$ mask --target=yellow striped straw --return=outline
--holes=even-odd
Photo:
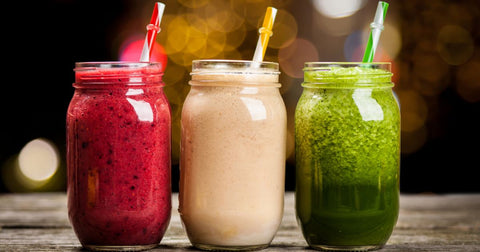
[[[262,27],[259,30],[259,37],[256,48],[253,58],[253,61],[261,62],[263,60],[269,40],[269,39],[273,34],[272,30],[275,19],[277,13],[277,9],[273,7],[268,7],[265,16]]]

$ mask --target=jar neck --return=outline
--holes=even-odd
[[[253,74],[249,73],[223,73],[221,74],[201,74],[192,76],[192,80],[188,83],[193,86],[265,86],[278,87],[282,86],[278,82],[278,75]]]
[[[279,76],[278,64],[271,62],[259,62],[235,60],[197,60],[192,62],[192,79],[189,83],[193,86],[266,86],[281,87],[278,82]]]
[[[75,82],[74,87],[79,88],[91,88],[131,86],[164,86],[162,79],[163,74],[161,64],[159,63],[135,62],[82,62],[76,63],[75,72]]]
[[[350,88],[373,87],[393,87],[393,83],[391,81],[392,74],[390,70],[390,63],[320,63],[314,62],[312,63],[306,63],[304,70],[304,81],[301,86],[316,88]]]

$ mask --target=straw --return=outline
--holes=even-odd
[[[160,24],[163,14],[165,8],[165,4],[158,2],[155,5],[150,22],[146,27],[147,31],[146,37],[145,40],[140,59],[140,62],[149,62],[153,50],[153,46],[156,38],[156,36],[160,31]]]
[[[253,61],[259,62],[263,61],[263,60],[269,39],[273,34],[272,29],[277,11],[277,9],[272,7],[268,7],[265,16],[262,27],[258,30],[260,35],[257,44],[255,52],[253,57]]]
[[[374,20],[370,25],[371,30],[366,48],[363,59],[363,62],[372,62],[374,57],[375,52],[377,47],[380,36],[381,33],[384,28],[383,24],[387,11],[389,4],[385,2],[381,1],[379,1],[376,12]]]

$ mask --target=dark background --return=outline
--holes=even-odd
[[[405,193],[423,193],[480,192],[480,185],[478,177],[480,148],[480,8],[477,0],[445,1],[391,0],[380,47],[384,47],[375,60],[392,61],[396,93],[400,101],[402,112],[401,191]],[[51,140],[60,151],[64,170],[65,128],[66,111],[73,92],[74,62],[118,60],[122,43],[130,37],[143,37],[155,1],[138,1],[48,0],[27,2],[9,1],[3,8],[3,59],[4,63],[1,90],[0,162],[4,162],[18,153],[28,141],[41,137]],[[215,0],[183,1],[166,1],[166,17],[162,22],[162,31],[157,39],[169,56],[165,75],[166,91],[174,111],[172,186],[174,191],[178,190],[178,123],[181,104],[187,92],[191,58],[210,58],[251,59],[256,42],[258,23],[267,5],[274,6],[284,11],[278,14],[273,37],[265,59],[281,63],[282,94],[286,102],[289,118],[289,149],[292,150],[293,111],[301,91],[301,69],[304,61],[359,61],[357,50],[359,44],[364,44],[368,33],[368,25],[373,19],[377,1],[363,1],[363,5],[353,14],[347,17],[332,17],[321,13],[314,4],[315,0],[267,1],[224,1],[222,7]],[[175,36],[175,29],[185,29],[198,26],[206,10],[211,10],[211,6],[217,6],[213,13],[231,9],[243,16],[245,24],[239,26],[244,35],[241,43],[235,44],[235,49],[223,54],[191,54],[188,45],[183,49],[175,51],[168,46],[167,38]],[[288,155],[286,189],[294,191],[294,156],[291,150]],[[178,15],[185,15],[188,27],[170,28]],[[0,191],[11,191],[2,182],[11,179],[4,172],[0,184]],[[64,190],[64,184],[60,183],[51,190]],[[215,42],[215,37],[206,41],[205,48]],[[350,6],[354,1],[338,1]],[[198,43],[189,39],[190,46]],[[209,32],[199,29],[198,34]],[[281,21],[287,27],[282,30]]]

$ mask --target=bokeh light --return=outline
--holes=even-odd
[[[311,32],[317,32],[318,29],[322,31],[330,36],[339,37],[344,36],[348,36],[352,32],[358,29],[359,24],[357,20],[351,17],[340,18],[336,19],[334,18],[330,18],[320,15],[316,15],[314,19],[315,24],[312,28],[314,27],[314,30]]]
[[[122,61],[138,61],[140,57],[139,52],[141,52],[143,48],[144,44],[144,38],[139,38],[136,36],[132,36],[132,38],[126,40],[120,48],[119,55],[119,59]],[[163,47],[160,43],[154,42],[152,53],[150,58],[152,62],[157,62],[162,63],[162,71],[164,71],[167,64],[167,56]]]
[[[400,104],[401,116],[401,138],[402,136],[401,145],[401,152],[405,154],[416,152],[424,145],[427,140],[428,133],[427,130],[426,123],[428,116],[428,107],[424,98],[416,92],[412,90],[397,90],[396,93]]]
[[[56,145],[52,142],[44,138],[38,138],[32,140],[25,144],[18,154],[12,156],[4,162],[1,168],[1,172],[3,183],[10,192],[26,192],[49,191],[61,190],[65,184],[65,170],[60,153]]]
[[[235,1],[231,1],[233,9],[241,16],[242,16],[245,21],[245,25],[247,25],[248,29],[258,29],[261,25],[263,18],[265,14],[265,10],[270,6],[270,2],[263,0],[237,0]]]
[[[348,35],[346,39],[345,40],[343,50],[346,61],[353,62],[358,62],[362,60],[365,48],[365,42],[362,37],[363,37],[362,32],[363,34],[363,31],[357,30]]]
[[[472,37],[470,33],[465,29],[457,25],[444,25],[440,30],[438,34],[437,41],[437,48],[438,52],[444,61],[451,65],[459,65],[464,63],[473,56],[474,48],[474,42]]]
[[[366,4],[367,0],[334,0],[336,1],[328,0],[312,0],[313,5],[318,12],[327,17],[332,18],[341,18],[350,16],[354,14]]]
[[[412,66],[411,70],[414,76],[412,82],[414,88],[424,95],[432,96],[437,95],[444,91],[448,85],[449,67],[434,50],[431,43],[425,42],[417,45],[412,56],[416,59],[412,62]]]
[[[25,145],[20,152],[18,158],[19,169],[22,174],[29,179],[36,181],[44,181],[50,178],[57,170],[59,166],[59,159],[60,159],[58,151],[54,145],[48,141],[43,139],[34,139]]]
[[[186,7],[191,8],[197,8],[202,7],[206,5],[211,1],[209,0],[179,0],[177,1]]]
[[[170,20],[170,22],[166,24],[167,29],[165,29],[159,34],[165,35],[166,40],[165,41],[165,49],[168,55],[170,56],[174,54],[182,51],[187,45],[189,37],[189,25],[184,15],[177,15]]]
[[[456,83],[456,90],[459,95],[465,100],[471,103],[480,102],[480,57],[475,58],[477,59],[472,60],[457,69],[456,76],[455,75]]]
[[[277,14],[274,25],[273,30],[274,30],[274,34],[271,38],[268,45],[270,47],[279,49],[290,45],[294,41],[297,36],[298,30],[298,26],[296,20],[294,16],[288,12],[280,9]]]
[[[401,150],[402,154],[411,154],[416,152],[421,149],[423,145],[427,142],[428,136],[427,126],[422,126],[422,127],[414,131],[410,131],[408,132],[402,131],[401,136]]]
[[[206,7],[205,12],[206,21],[211,29],[221,32],[231,32],[240,28],[245,22],[244,18],[230,8],[227,1],[220,1],[215,4],[209,5]]]
[[[224,52],[236,51],[244,42],[246,38],[247,34],[247,32],[246,27],[242,25],[237,29],[226,33],[226,39],[225,48]],[[235,59],[240,59],[238,58],[232,58]]]
[[[386,22],[384,25],[384,29],[381,35],[381,38],[379,42],[379,47],[386,51],[386,55],[387,53],[391,59],[396,59],[398,55],[400,52],[402,45],[402,38],[399,30],[396,25],[391,24],[390,22]]]
[[[305,62],[312,62],[319,61],[319,54],[315,46],[309,41],[298,37],[295,41],[288,46],[279,50],[278,57],[278,61],[283,72],[291,77],[298,78],[303,78],[303,67]]]
[[[401,112],[402,132],[412,132],[424,126],[427,119],[428,112],[428,108],[425,99],[421,95],[416,92],[412,90],[397,90],[396,93],[400,102]]]

